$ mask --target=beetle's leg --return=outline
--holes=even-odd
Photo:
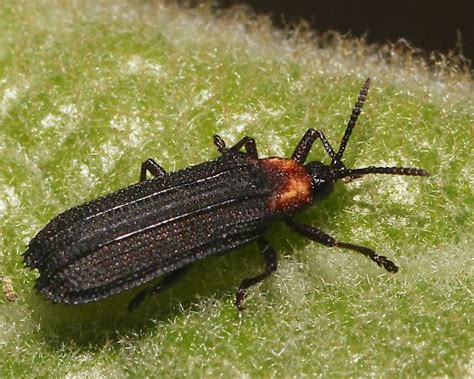
[[[213,142],[217,147],[219,152],[224,155],[229,152],[238,152],[244,146],[246,151],[252,158],[258,159],[258,154],[255,141],[253,138],[247,136],[243,137],[240,141],[230,148],[227,148],[224,140],[220,136],[216,135],[213,138]]]
[[[153,287],[146,288],[137,294],[128,305],[128,310],[133,311],[139,307],[144,300],[146,296],[159,293],[169,288],[179,280],[184,274],[188,270],[188,266],[184,267],[170,273],[159,283]]]
[[[295,149],[291,157],[294,160],[301,164],[304,163],[315,141],[319,138],[321,141],[325,150],[329,156],[333,159],[335,158],[336,154],[325,136],[321,131],[309,128]]]
[[[151,158],[148,159],[142,163],[141,167],[140,176],[140,182],[146,180],[146,176],[147,172],[150,172],[153,176],[157,178],[161,178],[165,176],[166,175],[166,171],[157,163]]]
[[[241,283],[236,294],[236,300],[235,304],[239,310],[244,310],[243,302],[247,294],[246,291],[247,288],[260,282],[269,276],[277,269],[277,256],[275,251],[265,238],[260,237],[257,241],[261,250],[261,252],[264,258],[266,267],[264,272],[257,276],[245,279]]]
[[[366,256],[379,265],[383,267],[388,271],[394,273],[398,272],[398,267],[391,261],[384,256],[379,255],[372,249],[365,247],[348,243],[340,242],[324,232],[312,226],[303,224],[296,223],[290,219],[286,219],[285,222],[290,228],[308,238],[329,247],[337,247],[344,248],[358,252]]]
[[[245,147],[246,153],[250,155],[253,158],[258,159],[258,154],[256,144],[254,139],[250,137],[246,136],[242,138],[242,139],[229,149],[231,152],[235,152],[239,151],[242,147]]]
[[[214,135],[213,138],[213,142],[216,146],[219,152],[224,155],[226,152],[227,154],[228,149],[227,149],[225,141],[218,135]]]

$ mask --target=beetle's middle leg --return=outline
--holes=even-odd
[[[366,256],[378,265],[383,267],[388,271],[394,273],[398,272],[398,267],[386,257],[378,254],[372,249],[362,246],[337,241],[336,239],[322,231],[321,230],[309,225],[301,224],[295,222],[290,219],[286,219],[285,221],[288,226],[295,231],[308,238],[329,247],[337,247],[344,248],[358,252]]]
[[[257,276],[245,279],[241,283],[236,294],[236,300],[235,304],[239,310],[244,310],[243,302],[247,294],[246,289],[260,282],[265,279],[273,273],[277,268],[277,256],[275,251],[265,238],[260,237],[257,241],[261,250],[261,252],[264,258],[266,267],[264,272]]]
[[[233,146],[231,148],[227,148],[224,140],[220,136],[216,135],[212,138],[214,143],[217,147],[219,152],[224,155],[229,152],[235,152],[239,151],[243,146],[246,152],[253,158],[258,159],[258,154],[256,144],[254,139],[250,137],[246,136],[244,137],[238,142]]]
[[[132,311],[138,308],[144,300],[146,296],[159,293],[169,288],[177,282],[185,273],[188,269],[188,265],[170,273],[159,283],[153,287],[146,288],[137,294],[128,305],[128,310]]]
[[[229,149],[230,151],[235,152],[239,151],[242,147],[245,147],[246,152],[253,158],[257,159],[258,158],[258,154],[256,144],[254,139],[250,137],[246,136],[242,138],[242,139]]]
[[[295,149],[291,157],[294,160],[301,164],[305,162],[314,143],[318,139],[320,139],[327,154],[333,159],[335,158],[336,154],[325,135],[321,131],[309,128]]]
[[[156,178],[161,178],[165,176],[166,175],[166,171],[155,161],[151,158],[148,159],[142,163],[140,173],[140,182],[146,180],[146,176],[147,172],[149,172]]]

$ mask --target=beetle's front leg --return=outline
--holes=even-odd
[[[148,159],[142,163],[141,167],[140,176],[140,182],[146,180],[146,176],[147,172],[149,172],[156,178],[161,178],[165,176],[166,175],[166,171],[155,161],[151,158]]]
[[[137,294],[132,300],[129,304],[128,309],[129,311],[133,311],[139,307],[144,300],[146,296],[160,293],[165,290],[169,288],[179,280],[185,273],[188,269],[188,265],[170,273],[159,283],[153,287],[146,288]]]
[[[273,273],[277,268],[277,256],[275,251],[265,238],[261,237],[257,241],[261,250],[261,252],[264,258],[266,267],[264,272],[257,276],[245,279],[241,283],[236,294],[236,300],[235,304],[239,310],[244,310],[243,302],[247,294],[246,289],[253,285],[258,283],[265,279]]]
[[[243,147],[245,147],[245,151],[253,158],[258,159],[258,154],[255,141],[253,138],[247,136],[243,137],[240,141],[230,148],[227,148],[224,140],[220,136],[216,135],[212,138],[214,143],[217,147],[219,152],[224,155],[229,152],[235,152],[239,151]]]
[[[309,128],[295,149],[291,157],[294,160],[301,164],[305,162],[310,151],[314,143],[318,139],[320,139],[327,154],[333,159],[335,158],[336,154],[325,135],[321,131]]]
[[[340,242],[333,238],[333,237],[318,229],[309,225],[296,223],[290,219],[284,220],[290,228],[308,238],[329,247],[337,247],[344,248],[358,252],[366,256],[378,265],[383,267],[388,271],[394,273],[398,272],[398,267],[386,257],[378,254],[373,250],[369,248],[348,243]]]

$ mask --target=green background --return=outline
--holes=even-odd
[[[209,9],[186,10],[143,2],[64,2],[25,0],[0,4],[0,274],[11,279],[19,300],[11,302],[0,294],[0,377],[118,376],[297,377],[302,375],[399,377],[412,376],[468,376],[474,373],[472,212],[473,208],[472,153],[473,127],[473,82],[470,74],[441,60],[430,66],[408,53],[336,37],[317,40],[300,31],[289,35],[272,29],[265,19],[253,19],[242,13],[215,15]],[[210,138],[217,132],[231,145],[246,134],[255,137],[261,155],[288,156],[308,127],[321,129],[335,146],[340,139],[361,83],[370,75],[372,89],[345,155],[346,166],[395,165],[422,167],[433,173],[429,178],[372,176],[346,185],[339,183],[332,197],[297,216],[300,221],[316,225],[341,240],[371,247],[395,261],[401,270],[393,276],[358,254],[324,247],[300,237],[277,223],[266,234],[279,254],[279,268],[274,277],[251,289],[244,313],[234,309],[234,292],[241,280],[262,271],[263,263],[254,245],[195,264],[185,278],[171,290],[149,300],[133,315],[125,309],[135,290],[95,304],[73,307],[50,304],[32,290],[37,272],[24,269],[21,256],[29,240],[53,217],[65,209],[138,181],[140,163],[151,156],[169,172],[218,156]],[[311,159],[325,159],[323,149],[316,143]]]

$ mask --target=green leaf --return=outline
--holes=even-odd
[[[473,287],[472,191],[473,83],[470,74],[442,62],[431,68],[408,53],[337,37],[329,41],[276,31],[264,21],[240,13],[215,15],[206,9],[192,10],[123,1],[61,2],[22,0],[0,6],[0,273],[18,295],[17,302],[0,295],[0,377],[61,377],[68,375],[87,377],[205,377],[396,376],[470,376],[473,371],[472,291]],[[125,309],[135,290],[95,304],[73,307],[51,304],[36,294],[33,288],[37,272],[24,269],[21,256],[29,240],[54,216],[70,207],[136,182],[141,162],[151,156],[170,172],[218,156],[211,136],[218,132],[230,145],[246,134],[255,137],[261,156],[288,156],[309,126],[322,130],[335,146],[339,142],[359,88],[368,75],[373,85],[345,155],[346,166],[397,165],[423,167],[432,173],[430,178],[373,176],[338,186],[332,197],[297,216],[300,220],[317,225],[340,240],[369,246],[394,260],[400,267],[398,274],[390,275],[363,257],[347,251],[326,248],[301,238],[278,223],[271,227],[267,236],[279,253],[278,273],[250,291],[246,310],[240,314],[233,305],[235,290],[242,279],[262,271],[263,265],[255,245],[195,264],[184,280],[167,292],[149,300],[133,315]],[[316,144],[310,159],[326,159],[320,145]]]

